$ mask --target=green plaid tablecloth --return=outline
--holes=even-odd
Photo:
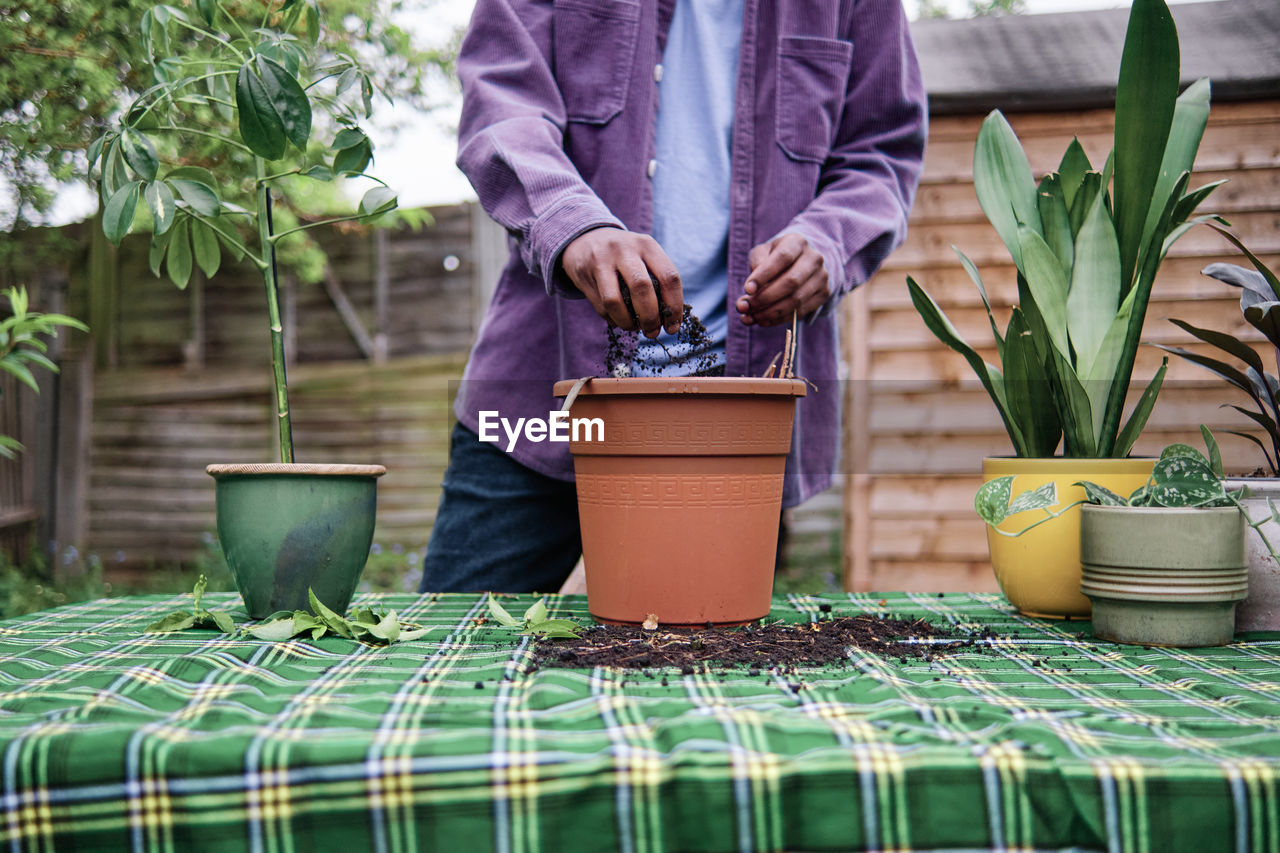
[[[773,617],[816,619],[824,602],[838,615],[862,612],[916,615],[969,632],[989,628],[1000,637],[923,661],[851,652],[849,666],[803,669],[793,674],[531,669],[530,639],[476,619],[486,612],[482,596],[360,596],[355,603],[394,607],[409,620],[445,628],[418,642],[377,649],[342,639],[272,643],[202,631],[145,636],[143,626],[191,597],[152,596],[90,602],[0,623],[0,742],[4,850],[69,850],[442,851],[529,853],[533,851],[986,850],[1226,851],[1280,853],[1280,634],[1254,634],[1226,648],[1185,651],[1094,643],[1085,624],[1020,618],[998,595],[882,595],[778,598]],[[586,617],[584,598],[548,598],[554,616]],[[209,595],[208,606],[232,608],[237,597]]]

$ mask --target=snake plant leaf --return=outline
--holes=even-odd
[[[163,234],[173,225],[176,212],[176,203],[173,193],[163,181],[153,181],[145,185],[143,196],[153,220],[153,232]]]
[[[1085,492],[1087,501],[1093,504],[1105,506],[1128,506],[1129,504],[1127,500],[1109,489],[1089,481],[1080,481],[1073,484],[1082,488]]]
[[[1225,474],[1218,443],[1211,430],[1206,425],[1201,424],[1200,429],[1207,451],[1207,456],[1211,470],[1219,478],[1225,478]]]
[[[906,282],[913,305],[930,331],[942,342],[965,358],[996,406],[1018,456],[1028,456],[1019,427],[1010,415],[1005,393],[1003,377],[999,370],[985,361],[962,337],[932,297],[909,275]]]
[[[1164,0],[1133,0],[1121,60],[1116,96],[1114,146],[1114,214],[1121,253],[1122,285],[1125,292],[1136,275],[1145,227],[1153,206],[1161,208],[1154,196],[1173,120],[1179,82],[1179,47],[1177,31],[1171,14]]]
[[[1079,374],[1088,377],[1105,338],[1109,333],[1120,307],[1121,275],[1119,247],[1113,222],[1101,198],[1096,197],[1092,210],[1081,227],[1075,246],[1075,258],[1067,304],[1068,329],[1071,342],[1075,349]]]
[[[1068,208],[1059,176],[1051,173],[1043,178],[1037,188],[1037,202],[1041,220],[1043,237],[1056,256],[1068,280],[1070,280],[1073,261],[1074,243]]]
[[[1260,357],[1252,347],[1231,335],[1198,327],[1184,321],[1176,319],[1170,319],[1171,323],[1200,340],[1239,359],[1255,369],[1260,373],[1265,372],[1265,367]]]
[[[1067,305],[1069,284],[1056,255],[1038,232],[1024,225],[1018,228],[1018,235],[1021,247],[1022,269],[1030,292],[1052,342],[1058,352],[1069,358],[1072,351],[1068,331],[1068,316]]]
[[[1152,240],[1161,211],[1182,173],[1191,171],[1208,119],[1210,107],[1210,83],[1208,78],[1200,78],[1177,97],[1159,174],[1143,228],[1139,252],[1155,251]],[[1188,218],[1194,210],[1194,205],[1182,215],[1178,215],[1185,210],[1185,196],[1179,196],[1179,204],[1175,206],[1172,222],[1176,225]]]
[[[1098,455],[1098,443],[1094,427],[1095,419],[1088,394],[1067,357],[1054,350],[1052,356],[1057,379],[1055,386],[1059,395],[1059,408],[1063,422],[1064,445],[1068,456],[1093,458]]]
[[[1100,196],[1106,196],[1102,191],[1102,174],[1098,172],[1089,172],[1085,175],[1070,207],[1069,212],[1073,238],[1077,238],[1087,217],[1092,211]]]
[[[1011,420],[1018,424],[1026,447],[1027,455],[1033,457],[1046,457],[1054,455],[1062,436],[1062,425],[1058,417],[1052,386],[1022,311],[1014,308],[1005,343],[1004,374],[1004,388]]]
[[[1159,258],[1161,262],[1175,243],[1189,231],[1198,225],[1216,222],[1223,224],[1230,224],[1218,214],[1210,214],[1196,217],[1189,221],[1180,223],[1172,227],[1165,237],[1160,252]],[[1171,216],[1171,224],[1173,220]]]
[[[993,111],[985,119],[980,129],[974,155],[974,183],[980,206],[1010,252],[1016,265],[1022,270],[1021,243],[1018,226],[1023,225],[1040,234],[1041,226],[1037,202],[1036,186],[1028,159],[1010,125],[1000,111]]]
[[[1219,187],[1227,183],[1226,178],[1210,183],[1184,194],[1175,207],[1172,219],[1178,223],[1187,221],[1192,214],[1206,198]]]
[[[172,283],[180,289],[185,289],[189,281],[193,266],[193,256],[191,243],[189,237],[188,218],[183,218],[173,226],[169,243],[166,267],[166,271]]]
[[[1255,268],[1267,281],[1276,297],[1280,299],[1280,279],[1265,265],[1233,234],[1225,229],[1211,224],[1210,226],[1245,254]]]
[[[983,302],[997,348],[997,352],[1002,364],[1004,359],[1004,337],[999,328],[992,313],[990,301],[976,264],[956,246],[952,245],[952,249],[958,257],[963,267],[976,287]]]
[[[102,215],[102,225],[105,237],[118,246],[131,227],[135,214],[141,183],[137,181],[131,181],[118,188],[108,201]]]
[[[287,139],[283,122],[262,79],[254,68],[253,60],[249,60],[238,71],[235,89],[238,121],[241,138],[254,154],[268,160],[276,160],[284,155]]]
[[[1069,210],[1072,207],[1075,197],[1083,182],[1086,174],[1092,170],[1092,166],[1077,137],[1073,137],[1072,141],[1068,146],[1058,168],[1058,172],[1065,202]]]
[[[1124,348],[1134,293],[1132,290],[1112,321],[1091,361],[1084,359],[1078,360],[1079,367],[1078,374],[1090,398],[1095,434],[1100,434],[1104,419],[1105,411],[1120,356]]]
[[[1149,418],[1167,371],[1167,359],[1166,357],[1136,404],[1128,420],[1118,434],[1114,443],[1112,455],[1117,458],[1127,457]]]

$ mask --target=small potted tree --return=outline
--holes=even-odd
[[[310,588],[329,609],[345,612],[367,558],[374,528],[377,477],[386,472],[381,465],[301,464],[294,457],[278,286],[277,255],[281,242],[306,230],[337,221],[368,221],[394,209],[397,195],[379,182],[349,215],[286,227],[272,207],[281,182],[363,175],[372,157],[372,144],[358,123],[371,114],[373,83],[350,54],[330,54],[322,47],[320,12],[314,1],[290,0],[241,3],[197,0],[191,12],[160,4],[142,14],[140,29],[155,80],[89,150],[90,169],[97,167],[104,234],[116,244],[133,228],[140,205],[150,214],[136,227],[151,234],[150,264],[155,275],[163,268],[178,287],[185,287],[195,265],[213,277],[225,254],[248,263],[262,275],[271,343],[278,462],[249,465],[210,465],[207,470],[216,480],[217,527],[222,547],[251,617],[260,618],[277,611],[306,609]],[[209,144],[201,166],[189,163],[184,145],[195,139]],[[313,143],[318,118],[333,142],[324,150]],[[251,199],[245,207],[229,200],[243,195]]]
[[[1229,333],[1201,328],[1180,320],[1172,320],[1179,327],[1226,356],[1226,360],[1176,347],[1163,348],[1211,371],[1247,395],[1253,405],[1249,408],[1227,403],[1262,429],[1263,439],[1254,434],[1235,430],[1227,431],[1256,443],[1265,463],[1257,468],[1260,475],[1228,479],[1227,489],[1244,491],[1243,503],[1252,518],[1265,520],[1248,535],[1249,596],[1236,611],[1238,630],[1280,630],[1280,567],[1266,541],[1280,541],[1280,524],[1276,512],[1276,501],[1280,499],[1280,377],[1267,369],[1261,356],[1248,343]],[[1241,290],[1240,306],[1243,319],[1265,338],[1280,365],[1280,279],[1231,233],[1217,229],[1246,254],[1254,269],[1219,262],[1204,268],[1203,273]]]
[[[1091,163],[1078,141],[1071,141],[1056,171],[1037,182],[1016,136],[998,110],[986,118],[977,139],[973,176],[981,207],[1009,251],[1017,270],[1018,302],[1004,331],[999,328],[975,263],[956,250],[986,305],[1000,367],[990,364],[966,342],[925,289],[908,277],[911,301],[932,333],[967,359],[996,406],[1013,447],[1014,457],[983,460],[984,480],[1017,474],[1026,483],[1054,483],[1066,506],[1083,495],[1073,483],[1087,478],[1124,493],[1144,483],[1154,462],[1128,457],[1150,414],[1166,371],[1162,365],[1126,418],[1125,411],[1141,332],[1156,274],[1170,245],[1198,220],[1192,214],[1220,182],[1191,190],[1188,178],[1209,113],[1209,82],[1202,78],[1179,95],[1179,49],[1176,28],[1164,0],[1135,0],[1131,9],[1117,87],[1113,151],[1100,168]],[[1087,615],[1090,601],[1080,593],[1079,512],[1069,512],[1025,538],[1010,539],[988,529],[992,565],[1005,596],[1020,610],[1034,615]]]

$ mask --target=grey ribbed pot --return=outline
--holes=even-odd
[[[1248,592],[1248,566],[1245,554],[1245,523],[1237,508],[1108,507],[1085,505],[1081,517],[1082,592],[1093,600],[1092,621],[1094,635],[1101,639],[1130,644],[1187,647],[1224,645],[1234,637],[1236,605]]]
[[[1249,567],[1249,595],[1238,607],[1236,614],[1236,630],[1242,631],[1280,630],[1280,567],[1265,546],[1257,530],[1249,529],[1246,536],[1246,555]],[[1242,502],[1253,521],[1271,517],[1267,502],[1270,497],[1280,508],[1280,478],[1244,478],[1227,480],[1225,485],[1228,490],[1246,489]],[[1280,549],[1280,524],[1268,520],[1261,528],[1272,545]]]

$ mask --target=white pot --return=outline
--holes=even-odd
[[[1280,630],[1280,568],[1263,543],[1257,530],[1251,529],[1247,532],[1246,547],[1249,569],[1249,596],[1237,606],[1236,631]],[[1233,491],[1242,487],[1246,489],[1243,502],[1252,521],[1271,517],[1266,499],[1271,498],[1280,509],[1280,478],[1244,478],[1226,480],[1226,489]],[[1271,545],[1280,551],[1280,524],[1270,519],[1261,528]]]

